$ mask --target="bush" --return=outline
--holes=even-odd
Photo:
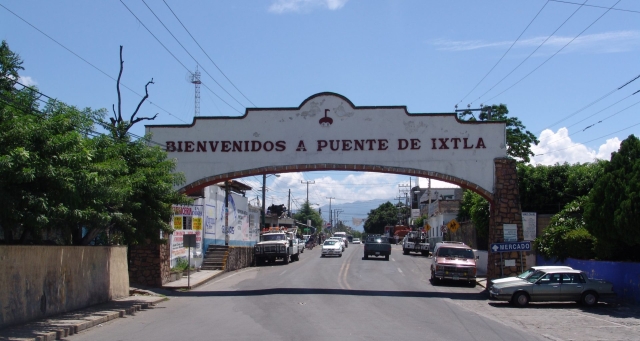
[[[555,258],[559,261],[563,261],[567,258],[590,259],[595,258],[594,247],[596,243],[596,238],[592,236],[586,228],[582,214],[585,197],[581,197],[568,204],[557,214],[553,216],[549,225],[535,241],[534,243],[536,251],[546,259]]]
[[[567,253],[570,257],[580,259],[594,259],[596,255],[594,250],[595,242],[595,238],[584,228],[580,228],[573,230],[566,233],[563,238],[565,240],[565,244],[567,248]]]
[[[188,268],[189,264],[187,259],[185,258],[179,258],[176,260],[176,264],[173,268],[174,271],[178,272],[182,272],[186,270]]]

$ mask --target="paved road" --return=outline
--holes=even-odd
[[[571,340],[603,339],[639,340],[638,318],[628,314],[618,321],[610,308],[605,306],[589,312],[581,311],[576,304],[544,305],[523,309],[487,302],[483,288],[452,284],[433,286],[430,282],[429,266],[431,259],[416,255],[404,256],[398,246],[394,246],[390,262],[379,259],[362,260],[362,245],[350,245],[342,258],[320,258],[320,249],[306,250],[299,261],[288,264],[245,269],[219,278],[190,292],[176,294],[150,311],[106,324],[71,337],[68,340],[174,340],[211,339],[234,340],[394,340],[424,339],[433,340]],[[565,322],[577,324],[577,328],[566,330]],[[598,331],[592,336],[584,332]]]

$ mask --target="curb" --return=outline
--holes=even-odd
[[[135,315],[135,313],[149,309],[157,303],[167,300],[163,297],[144,298],[144,303],[134,297],[139,297],[139,295],[119,301],[115,301],[69,313],[61,314],[56,317],[33,322],[0,330],[0,341],[46,341],[61,340],[66,337],[76,334],[82,331],[128,315]]]

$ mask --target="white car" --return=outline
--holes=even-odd
[[[344,240],[340,237],[331,237],[326,240],[334,240],[338,242],[341,246],[343,252],[345,249],[345,245]]]
[[[361,240],[358,238],[353,238],[352,243],[355,244],[361,244]]]
[[[490,285],[495,284],[510,282],[515,282],[521,279],[526,279],[532,274],[538,270],[574,270],[568,266],[533,266],[522,273],[516,276],[512,277],[506,277],[495,279],[490,281]]]
[[[340,241],[338,240],[333,239],[329,238],[323,243],[321,257],[329,256],[330,255],[334,255],[340,257],[342,257],[343,246],[342,246]]]

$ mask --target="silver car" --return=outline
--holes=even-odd
[[[604,280],[594,279],[589,279],[585,272],[577,270],[538,270],[525,279],[521,279],[494,284],[489,289],[490,298],[494,300],[500,300],[507,301],[518,306],[525,307],[529,302],[544,301],[574,301],[588,306],[592,306],[596,304],[600,298],[611,297],[615,297],[612,283]]]
[[[526,279],[535,272],[539,270],[574,270],[568,266],[533,266],[522,273],[514,277],[505,277],[497,279],[490,280],[490,285],[495,284],[514,281],[518,281],[518,279]]]

